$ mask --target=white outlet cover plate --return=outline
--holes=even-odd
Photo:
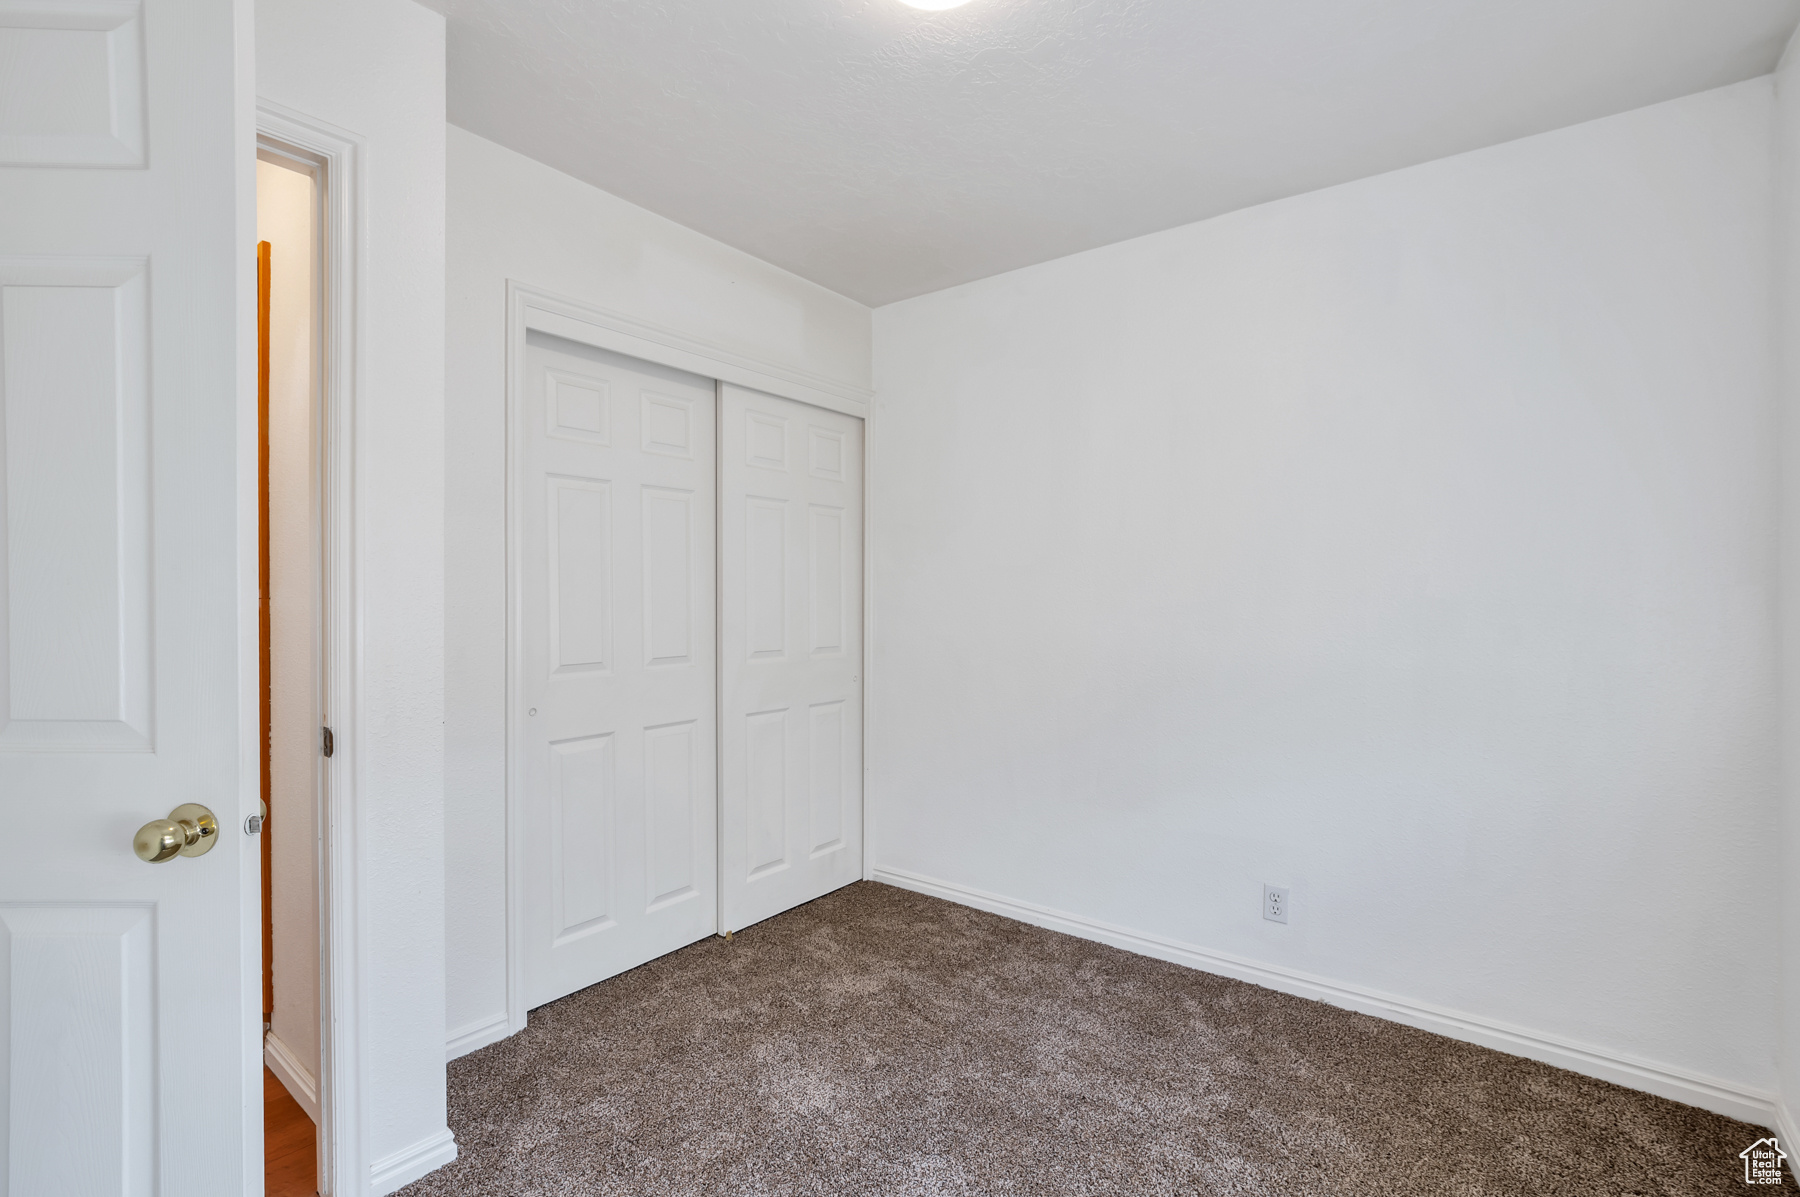
[[[1264,885],[1263,890],[1263,919],[1284,924],[1288,923],[1289,907],[1289,892],[1287,888]]]

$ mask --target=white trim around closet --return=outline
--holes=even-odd
[[[866,463],[871,429],[871,390],[750,355],[670,329],[508,279],[506,301],[505,490],[507,642],[506,691],[506,1009],[504,1018],[453,1031],[446,1054],[453,1059],[525,1028],[522,882],[524,865],[521,762],[514,747],[519,733],[514,705],[521,686],[520,561],[521,515],[513,498],[516,479],[512,428],[523,395],[527,334],[536,331],[863,419]],[[865,465],[864,488],[864,747],[864,877],[873,866],[869,836],[868,768],[870,667],[870,596],[869,481]]]
[[[515,351],[522,350],[524,330],[535,330],[709,378],[739,385],[866,419],[872,392],[818,374],[751,356],[671,329],[508,280],[508,350],[509,410],[517,362]]]

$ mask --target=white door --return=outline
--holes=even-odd
[[[721,844],[723,929],[734,931],[859,879],[862,874],[862,420],[724,383],[721,390]]]
[[[249,7],[233,0],[35,0],[0,7],[0,522],[0,820],[17,838],[0,866],[0,1191],[9,1194],[236,1194],[262,1191],[259,1071],[257,845],[241,826],[256,798],[255,590],[252,138],[247,74],[236,60]],[[211,808],[219,825],[208,852],[148,864],[133,853],[138,828],[189,802]]]
[[[532,1008],[709,935],[716,930],[715,484],[714,383],[696,376],[533,332],[528,341],[524,398],[514,416],[519,465],[515,489],[522,534],[522,681],[514,715],[524,760],[526,999]]]

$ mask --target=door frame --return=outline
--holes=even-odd
[[[712,342],[511,279],[506,284],[505,448],[506,628],[506,752],[505,779],[506,1008],[502,1016],[459,1030],[447,1047],[448,1057],[460,1056],[524,1029],[524,902],[523,769],[517,701],[523,689],[521,512],[514,496],[519,476],[514,425],[525,391],[527,333],[537,331],[722,382],[733,383],[864,420],[864,641],[863,878],[872,877],[872,842],[869,812],[869,702],[872,649],[872,571],[869,464],[871,457],[873,392],[828,377],[748,355]]]
[[[319,758],[318,838],[320,1060],[317,1082],[320,1193],[359,1197],[368,1191],[370,1172],[363,1145],[361,1044],[359,1033],[363,974],[357,860],[361,689],[355,431],[361,357],[359,331],[363,221],[361,166],[366,150],[360,137],[260,97],[256,107],[256,149],[289,158],[313,171],[318,191],[320,254],[318,381],[316,424],[324,441],[316,460],[320,475],[321,706],[335,739],[333,755]]]

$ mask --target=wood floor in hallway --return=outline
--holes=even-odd
[[[272,1072],[264,1067],[265,1197],[313,1197],[316,1193],[316,1132],[313,1122]]]

